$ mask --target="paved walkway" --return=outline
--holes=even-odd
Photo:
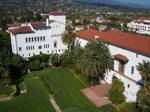
[[[50,101],[52,105],[56,111],[57,112],[62,112],[62,111],[56,102],[53,96],[50,96]]]
[[[104,105],[109,104],[112,102],[106,97],[108,93],[109,88],[110,90],[111,85],[107,84],[102,84],[100,85],[94,86],[87,88],[81,90],[82,93],[94,104],[98,107],[100,107]]]

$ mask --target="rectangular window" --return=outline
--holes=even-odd
[[[23,48],[19,47],[19,51],[22,51],[22,49]]]
[[[40,39],[40,37],[38,37],[38,42]]]
[[[134,67],[132,65],[131,70],[131,74],[134,74]]]
[[[32,36],[32,41],[33,43],[34,39]]]
[[[28,42],[28,40],[29,39],[25,38],[25,41]]]
[[[42,37],[40,37],[40,41],[42,41]]]
[[[45,41],[45,35],[43,38],[43,41]]]
[[[31,41],[31,38],[28,38],[29,42]]]
[[[36,37],[34,37],[34,41],[36,42]]]
[[[54,44],[54,48],[58,47],[57,46],[57,42],[55,40]]]

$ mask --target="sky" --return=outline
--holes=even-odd
[[[150,0],[113,0],[116,1],[127,3],[134,3],[143,5],[150,5]],[[149,6],[149,7],[150,7],[150,6]]]

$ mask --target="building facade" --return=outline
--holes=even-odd
[[[66,21],[66,17],[64,12],[60,11],[52,11],[48,13],[48,17],[46,20],[46,22],[39,22],[29,23],[25,23],[14,25],[8,28],[8,32],[10,33],[11,39],[11,43],[12,51],[14,54],[18,54],[23,57],[26,58],[36,55],[38,55],[41,53],[49,54],[54,53],[62,54],[67,48],[67,46],[63,44],[63,43],[61,40],[62,35],[65,31]]]
[[[150,39],[142,36],[130,34],[112,30],[107,32],[102,32],[90,29],[89,30],[81,31],[76,33],[76,42],[82,47],[84,47],[87,43],[88,41],[98,39],[104,41],[108,47],[112,56],[114,57],[114,69],[105,74],[104,82],[111,84],[113,79],[116,78],[121,80],[124,84],[125,89],[124,94],[126,96],[126,100],[130,102],[132,102],[136,101],[137,93],[139,90],[141,86],[142,82],[142,78],[139,72],[136,68],[138,64],[143,62],[143,60],[148,61],[150,61]]]
[[[138,33],[142,34],[146,34],[150,35],[150,19],[148,19],[140,18],[140,19],[132,21],[126,25],[130,28],[131,31],[136,31]]]

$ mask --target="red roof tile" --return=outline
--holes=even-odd
[[[146,24],[150,24],[150,19],[149,18],[145,19],[147,18],[140,18],[140,19],[133,21],[136,23],[141,23]]]
[[[87,40],[93,40],[98,38],[103,41],[110,44],[126,49],[127,49],[134,52],[150,57],[150,38],[138,35],[128,33],[112,30],[105,32],[101,32],[96,30],[90,29],[82,31],[79,32],[76,32],[75,35],[80,38]]]
[[[121,54],[118,54],[114,55],[115,58],[125,62],[128,62],[129,60],[127,57]]]
[[[49,11],[48,14],[57,15],[65,15],[65,12],[61,11]]]
[[[33,32],[31,28],[28,26],[24,26],[26,27],[22,27],[9,30],[10,32],[14,34],[23,33],[32,33]]]
[[[31,24],[34,29],[43,29],[50,28],[50,26],[46,26],[46,23],[44,22],[32,22]]]

